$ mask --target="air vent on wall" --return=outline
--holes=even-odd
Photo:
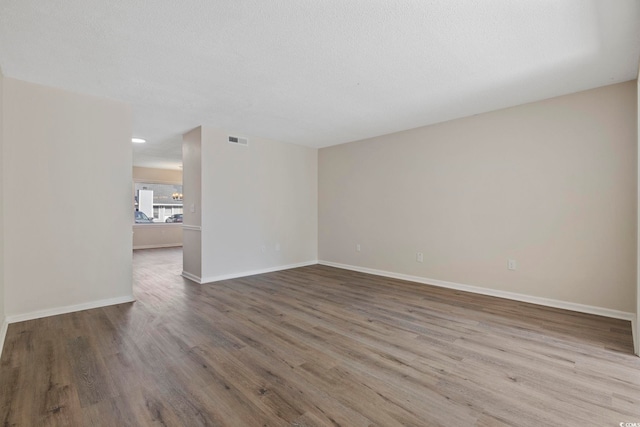
[[[234,136],[229,135],[231,136],[228,136],[228,142],[232,144],[244,146],[248,146],[248,139],[246,138]]]

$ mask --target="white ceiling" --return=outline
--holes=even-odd
[[[200,125],[210,125],[235,132],[316,147],[322,147],[416,127],[636,78],[640,48],[640,9],[638,0],[275,0],[155,0],[0,0],[0,65],[6,76],[74,91],[126,101],[134,107],[134,135],[148,139],[148,144],[134,146],[134,164],[177,168],[181,160],[181,134]]]

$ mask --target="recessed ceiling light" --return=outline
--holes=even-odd
[[[145,139],[139,138],[133,138],[130,140],[134,143],[145,143],[146,141]]]

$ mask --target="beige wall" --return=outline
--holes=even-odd
[[[80,307],[132,299],[131,186],[132,179],[131,114],[129,107],[119,102],[78,94],[5,78],[3,98],[4,106],[11,105],[4,112],[4,148],[3,157],[5,230],[5,298],[7,316],[17,317],[51,313],[64,307]]]
[[[141,224],[133,225],[133,249],[153,248],[181,246],[183,239],[182,224],[164,224]],[[133,167],[133,182],[140,182],[176,184],[182,184],[182,171],[140,167]]]
[[[182,246],[183,242],[183,232],[181,223],[156,223],[152,224],[133,224],[133,249],[144,249]]]
[[[133,180],[137,182],[167,183],[173,184],[176,183],[182,184],[182,171],[162,169],[141,167],[137,167],[133,166]]]
[[[227,142],[228,133],[217,129],[202,127],[202,277],[206,282],[230,275],[313,262],[317,261],[317,149],[249,136],[249,147],[233,145]],[[185,164],[185,179],[187,171]]]
[[[4,112],[4,98],[3,94],[4,78],[0,69],[0,356],[1,354],[6,331],[5,306],[5,295],[4,278],[5,274],[4,259],[4,248],[5,244],[4,231],[4,194],[3,190],[4,186],[4,169],[3,164],[4,130],[3,122]]]
[[[321,149],[319,153],[319,259],[332,262],[611,309],[635,313],[637,192],[636,82],[629,82],[362,141]],[[517,271],[507,271],[507,259],[517,260]],[[424,263],[416,262],[416,252],[424,252]],[[361,253],[355,250],[356,243],[361,245]]]

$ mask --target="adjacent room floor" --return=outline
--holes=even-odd
[[[640,358],[632,355],[631,328],[628,322],[444,289],[321,266],[313,266],[202,285],[181,278],[181,248],[136,251],[134,255],[134,289],[137,302],[12,324],[9,328],[0,366],[0,398],[3,425],[142,426],[146,425],[313,426],[431,426],[542,426],[612,426],[640,421]]]

